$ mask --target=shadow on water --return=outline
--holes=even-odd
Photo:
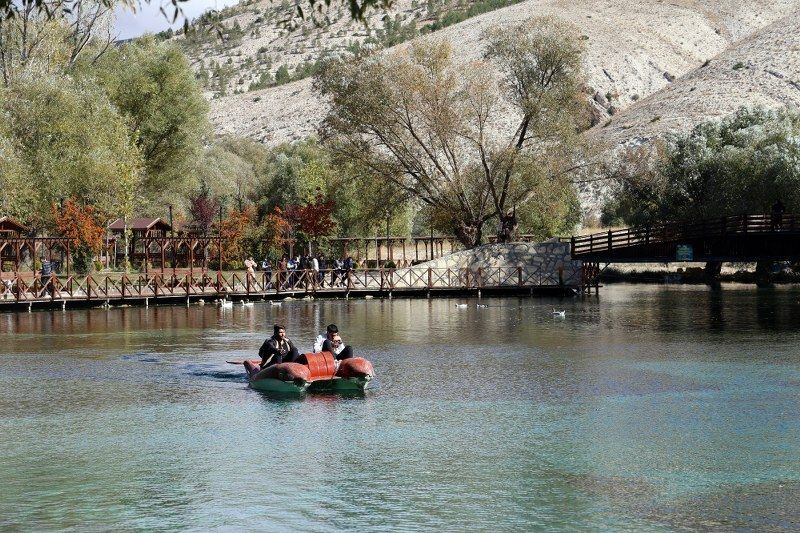
[[[130,354],[124,355],[120,358],[124,361],[130,361],[151,363],[155,363],[160,362],[160,359],[154,356],[149,352],[137,352]]]
[[[206,364],[190,363],[185,365],[186,373],[190,376],[217,381],[230,382],[247,382],[245,374],[240,368],[230,369],[221,369],[215,364]]]
[[[344,400],[365,399],[370,391],[349,391],[339,392],[327,391],[294,393],[296,392],[284,392],[260,391],[252,390],[261,396],[264,400],[272,402],[278,401],[283,402],[299,402],[306,401],[311,403],[324,404],[329,404]]]

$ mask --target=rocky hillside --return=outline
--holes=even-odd
[[[730,114],[743,104],[776,107],[787,105],[800,106],[800,10],[794,14],[781,19],[731,47],[643,101],[638,102],[589,133],[593,138],[611,145],[638,145],[669,132],[690,130],[698,122]]]
[[[213,98],[281,85],[308,77],[314,73],[321,61],[331,57],[353,57],[367,50],[384,49],[484,12],[515,4],[521,0],[396,0],[390,12],[374,11],[369,13],[366,25],[352,21],[348,9],[338,2],[322,13],[313,12],[314,18],[308,17],[304,20],[297,16],[296,2],[287,0],[246,0],[221,11],[216,26],[207,24],[213,17],[201,17],[190,32],[174,37],[190,58],[208,98]]]
[[[613,133],[634,130],[623,121],[624,110],[647,109],[652,95],[670,94],[670,89],[683,87],[683,77],[695,75],[701,67],[707,69],[709,79],[719,73],[719,87],[731,82],[730,73],[723,68],[721,59],[744,46],[755,59],[755,49],[767,43],[796,42],[793,14],[800,8],[799,0],[584,0],[528,0],[454,24],[417,39],[446,38],[452,42],[459,61],[470,61],[483,53],[482,34],[489,26],[517,23],[533,15],[555,15],[575,23],[586,38],[585,70],[599,129],[605,124]],[[235,133],[269,144],[297,139],[313,133],[325,110],[311,92],[309,78],[278,86],[215,98],[211,102],[211,118],[218,133]],[[308,39],[301,30],[281,35],[270,53],[271,66],[306,56],[291,47],[282,48],[284,40],[302,48]],[[223,63],[243,66],[249,58],[258,57],[260,46],[244,36],[237,48],[224,51],[229,57]],[[784,57],[797,53],[796,49],[764,51],[774,62],[785,65],[769,77],[797,80],[797,65]],[[727,100],[724,104],[708,103],[720,109],[735,108],[750,101],[747,88],[728,91],[716,91],[717,96]],[[356,35],[363,30],[340,18],[326,31],[346,44],[350,30]],[[665,105],[668,96],[632,123],[643,125],[657,116],[668,126],[671,114],[654,110],[659,105]],[[211,45],[194,60],[197,65],[221,61],[220,49]],[[693,116],[695,108],[675,106],[676,120],[691,123],[703,116]],[[754,72],[747,61],[739,59],[729,69],[736,77]],[[415,7],[398,2],[396,9],[413,17]],[[251,35],[256,29],[252,23],[238,23]],[[235,67],[233,72],[250,72]],[[744,66],[733,69],[740,60]],[[338,30],[336,24],[348,26]]]

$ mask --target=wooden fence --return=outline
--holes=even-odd
[[[8,304],[72,302],[124,302],[129,300],[160,299],[242,299],[258,297],[281,298],[290,295],[340,295],[352,292],[384,294],[398,292],[456,291],[488,289],[506,290],[537,289],[578,289],[582,280],[573,278],[565,279],[563,273],[516,267],[496,268],[459,269],[443,268],[368,269],[345,271],[335,270],[315,271],[309,270],[248,274],[244,272],[160,274],[110,274],[60,277],[54,274],[45,278],[16,275],[2,280],[0,284],[0,308]]]

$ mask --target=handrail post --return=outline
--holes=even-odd
[[[609,228],[608,233],[608,244],[607,242],[608,251],[611,251],[612,249],[612,232]]]
[[[428,289],[430,290],[432,287],[432,269],[430,266],[428,269]]]
[[[518,287],[521,287],[522,285],[522,267],[520,266],[517,267],[518,273]]]

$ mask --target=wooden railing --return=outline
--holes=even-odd
[[[54,301],[102,301],[152,298],[203,297],[218,298],[291,294],[344,293],[351,291],[378,292],[412,290],[561,287],[577,287],[580,283],[580,270],[549,272],[538,268],[499,267],[474,269],[424,268],[341,270],[299,270],[283,272],[258,272],[254,274],[243,272],[213,272],[173,274],[112,274],[60,277],[54,274],[48,277],[28,277],[17,275],[3,279],[0,285],[0,304]]]
[[[777,215],[767,214],[747,214],[686,223],[676,222],[629,228],[574,237],[570,238],[572,258],[580,259],[582,255],[608,251],[635,246],[681,241],[687,241],[700,238],[711,238],[732,235],[800,232],[800,215],[790,214]]]

